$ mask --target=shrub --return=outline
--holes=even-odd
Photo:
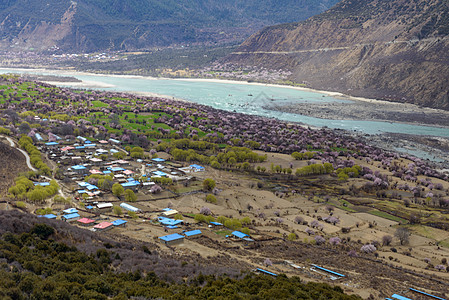
[[[194,218],[194,220],[198,222],[198,223],[205,222],[206,218],[205,219],[205,215],[201,214],[196,214]]]
[[[217,201],[216,197],[212,194],[208,194],[206,197],[206,202],[207,202],[215,204],[217,203]]]
[[[289,241],[293,241],[297,239],[297,235],[294,233],[290,233],[287,238]]]
[[[302,224],[304,220],[302,217],[298,216],[296,216],[294,220],[294,222],[298,224]]]
[[[205,215],[210,215],[212,214],[211,210],[207,207],[202,207],[200,210],[200,214]]]
[[[247,227],[245,227],[240,230],[241,232],[246,234],[249,235],[250,235],[250,229]]]
[[[341,243],[341,239],[338,237],[333,237],[329,239],[329,243],[332,245],[337,245]]]
[[[314,237],[316,244],[319,245],[324,244],[326,240],[325,239],[325,238],[319,235],[318,235]]]
[[[367,245],[362,246],[360,250],[361,252],[368,253],[372,253],[376,251],[377,249],[374,245],[370,244],[365,244]]]
[[[22,201],[17,201],[16,204],[17,207],[22,209],[26,208],[26,204]]]
[[[265,267],[266,266],[272,266],[272,263],[270,259],[268,258],[266,258],[263,263]]]

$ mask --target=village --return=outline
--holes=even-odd
[[[379,232],[374,235],[379,237],[399,223],[379,217],[363,215],[366,223],[342,210],[303,200],[300,206],[267,191],[244,188],[211,168],[172,160],[169,154],[162,152],[132,157],[130,152],[123,148],[120,141],[115,139],[101,140],[79,136],[72,140],[53,135],[50,143],[37,133],[38,148],[48,159],[62,170],[60,184],[61,192],[71,201],[64,204],[52,203],[48,209],[37,209],[43,218],[56,219],[100,233],[105,231],[150,242],[156,242],[170,250],[181,253],[196,253],[205,257],[225,255],[246,261],[249,267],[256,264],[255,272],[275,277],[280,273],[301,275],[314,280],[322,280],[337,283],[350,290],[357,290],[360,286],[353,277],[328,264],[324,267],[316,264],[265,257],[266,253],[259,253],[254,256],[254,251],[266,242],[279,239],[290,240],[301,238],[319,245],[322,241],[312,236],[316,233],[337,236],[329,238],[329,243],[337,245],[351,239],[337,233],[351,227],[362,230],[354,235],[363,239],[368,238],[364,229],[379,227]],[[204,200],[209,195],[221,193],[219,198],[227,196],[236,198],[237,203],[244,189],[246,198],[255,198],[250,201],[243,200],[230,209],[229,198],[224,198],[228,209],[219,208],[219,204]],[[221,179],[232,189],[223,191],[215,188],[208,190],[203,186],[208,177]],[[312,209],[315,213],[330,214],[328,218],[308,215]],[[49,185],[44,176],[36,185]],[[286,156],[278,155],[276,161],[287,160]],[[295,217],[291,216],[303,212],[309,216]],[[248,180],[236,177],[242,184]],[[271,212],[275,218],[266,217]],[[301,207],[309,207],[306,212]],[[292,238],[291,230],[297,238]],[[220,215],[212,213],[211,209]],[[261,198],[264,204],[262,209]]]

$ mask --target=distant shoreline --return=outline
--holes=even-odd
[[[375,103],[394,103],[387,101],[360,97],[356,97],[337,92],[313,89],[311,88],[268,83],[252,82],[235,80],[223,79],[193,78],[177,78],[155,77],[139,75],[125,75],[109,74],[93,73],[80,71],[55,69],[37,68],[32,68],[28,69],[24,68],[14,68],[0,67],[0,69],[15,71],[34,72],[44,72],[53,73],[60,76],[74,76],[79,75],[108,77],[119,78],[135,78],[149,80],[163,80],[208,82],[215,83],[226,83],[246,85],[268,86],[270,87],[285,88],[317,93],[345,100],[359,101]],[[95,88],[111,88],[115,85],[108,85],[103,83],[84,81],[76,85],[72,84],[70,85],[88,88],[90,87]],[[58,82],[46,82],[50,84],[61,84]],[[142,92],[128,92],[131,93],[144,93]],[[173,97],[161,95],[162,96],[171,98]],[[188,101],[185,98],[180,100]]]
[[[69,70],[46,69],[42,68],[35,69],[13,68],[0,68],[0,69],[13,72],[19,72],[46,73],[59,76],[81,76],[85,75],[90,76],[121,78],[136,78],[150,81],[157,80],[166,80],[181,81],[200,82],[223,83],[246,85],[263,86],[292,89],[309,92],[318,93],[327,96],[351,101],[350,105],[335,104],[336,107],[333,112],[334,116],[338,115],[346,120],[352,120],[350,116],[351,112],[356,113],[359,117],[363,115],[370,116],[374,111],[370,111],[370,106],[376,105],[388,107],[389,106],[400,106],[409,111],[423,111],[423,108],[419,108],[412,104],[403,104],[380,100],[349,96],[341,93],[318,90],[302,87],[275,84],[251,82],[232,80],[213,79],[201,78],[157,78],[148,76],[132,75],[117,75],[99,74]],[[391,151],[396,151],[391,148],[392,144],[399,146],[412,146],[418,149],[426,149],[425,145],[428,144],[427,137],[423,141],[411,140],[405,135],[397,135],[388,141],[382,139],[388,135],[375,135],[366,138],[375,144]],[[316,109],[310,111],[309,115],[319,118],[325,118],[325,109],[334,104],[325,104],[321,108],[319,104],[309,103],[302,103],[301,106],[288,108],[288,106],[284,107],[290,112],[300,109],[297,113],[308,115],[304,112],[304,108],[309,107],[313,107]],[[69,82],[66,86],[74,88],[91,88],[106,89],[115,87],[115,85],[101,82],[83,80],[82,82],[76,83]],[[194,102],[184,99],[150,92],[126,91],[125,93],[149,97],[156,97],[186,102]],[[423,123],[413,123],[409,121],[399,120],[380,120],[384,122],[394,122],[415,125],[440,127]],[[425,151],[429,153],[435,152],[440,157],[445,156],[445,150],[440,150],[434,149]],[[426,113],[432,111],[449,113],[444,111],[426,108]],[[64,86],[64,82],[51,82],[50,80],[49,84],[56,84],[60,86]],[[320,129],[320,127],[305,124],[302,126]],[[348,131],[349,135],[355,133]],[[333,114],[330,111],[328,117]],[[277,110],[269,107],[267,109]],[[347,108],[352,106],[352,110]],[[449,127],[442,126],[444,129]]]

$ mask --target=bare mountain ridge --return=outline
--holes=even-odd
[[[297,82],[307,82],[311,87],[342,92],[348,94],[412,103],[437,108],[449,109],[449,87],[447,80],[449,73],[449,41],[447,35],[449,31],[449,1],[433,0],[429,1],[417,0],[408,1],[400,0],[389,1],[377,0],[364,1],[344,0],[331,9],[304,22],[278,25],[266,28],[246,40],[236,52],[226,59],[235,63],[260,65],[273,67],[286,68],[294,72],[291,79]]]
[[[45,0],[6,0],[0,3],[0,47],[5,49],[34,50],[46,50],[54,46],[59,47],[64,51],[83,52],[110,50],[134,50],[152,47],[187,44],[188,43],[208,43],[240,41],[264,26],[285,22],[290,22],[298,19],[302,20],[319,13],[335,4],[339,0],[289,0],[283,1],[265,0],[256,2],[239,0],[220,1],[216,0],[191,0],[187,1],[165,0]]]

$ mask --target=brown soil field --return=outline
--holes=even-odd
[[[284,273],[290,276],[298,276],[305,281],[319,281],[342,287],[347,293],[355,293],[367,299],[371,294],[376,299],[384,298],[412,287],[445,297],[449,296],[449,272],[436,270],[434,266],[449,258],[449,232],[417,224],[405,225],[408,221],[375,209],[381,204],[390,205],[389,209],[404,209],[403,202],[396,199],[377,199],[375,193],[363,193],[351,195],[348,191],[355,187],[361,187],[366,180],[354,177],[342,183],[335,177],[329,175],[298,177],[280,174],[223,170],[212,169],[206,166],[205,172],[194,173],[196,180],[187,188],[180,184],[166,188],[171,190],[154,196],[145,191],[136,193],[138,201],[133,204],[144,211],[135,221],[125,215],[116,216],[109,212],[100,219],[113,220],[119,217],[129,220],[127,228],[116,228],[102,234],[118,238],[131,238],[150,244],[162,253],[179,257],[197,257],[211,264],[225,265],[239,269],[250,270],[260,267],[276,273]],[[197,223],[193,217],[204,207],[209,207],[214,217],[224,216],[236,219],[250,218],[252,222],[248,225],[253,243],[227,237],[233,230],[212,227],[204,223]],[[158,211],[170,206],[182,214],[186,225],[168,230],[153,220],[159,215]],[[160,236],[199,228],[203,235],[194,239],[187,239],[181,244],[168,247],[158,241]],[[272,164],[288,167],[292,164],[294,169],[307,165],[308,161],[296,161],[290,155],[268,154],[266,162],[252,166],[265,166],[268,171]],[[217,184],[216,204],[206,202],[206,194],[201,189],[204,178],[213,178]],[[406,226],[411,230],[410,243],[403,245],[394,236],[398,226]],[[343,279],[331,280],[329,276],[311,269],[313,263],[346,275]],[[389,176],[393,175],[378,163],[356,160],[357,164]],[[365,254],[360,250],[362,246],[371,243],[376,244],[376,253]],[[340,221],[335,224],[326,223],[322,219],[331,213]],[[313,228],[315,234],[307,235],[306,228],[311,228],[312,221],[318,221],[322,228]],[[123,201],[108,193],[101,201],[110,201],[116,204]],[[392,237],[391,245],[382,246],[382,239],[386,234]],[[326,244],[316,245],[315,235],[324,236]],[[333,237],[340,237],[340,245],[331,245],[328,240]],[[442,183],[445,191],[449,188],[448,182],[433,179],[433,183]],[[176,195],[176,191],[196,191],[196,193]],[[295,233],[297,238],[293,241],[286,239],[290,233]],[[397,163],[406,165],[410,162],[400,158]],[[268,258],[274,263],[265,267],[264,262]],[[407,182],[395,177],[393,181],[402,184]],[[64,206],[47,204],[56,210]],[[300,224],[295,223],[297,216],[304,221]],[[81,216],[94,217],[82,211]],[[433,213],[442,215],[440,211],[435,209]],[[419,210],[412,205],[408,209]],[[347,255],[352,250],[356,255]],[[78,206],[74,200],[71,205]]]

